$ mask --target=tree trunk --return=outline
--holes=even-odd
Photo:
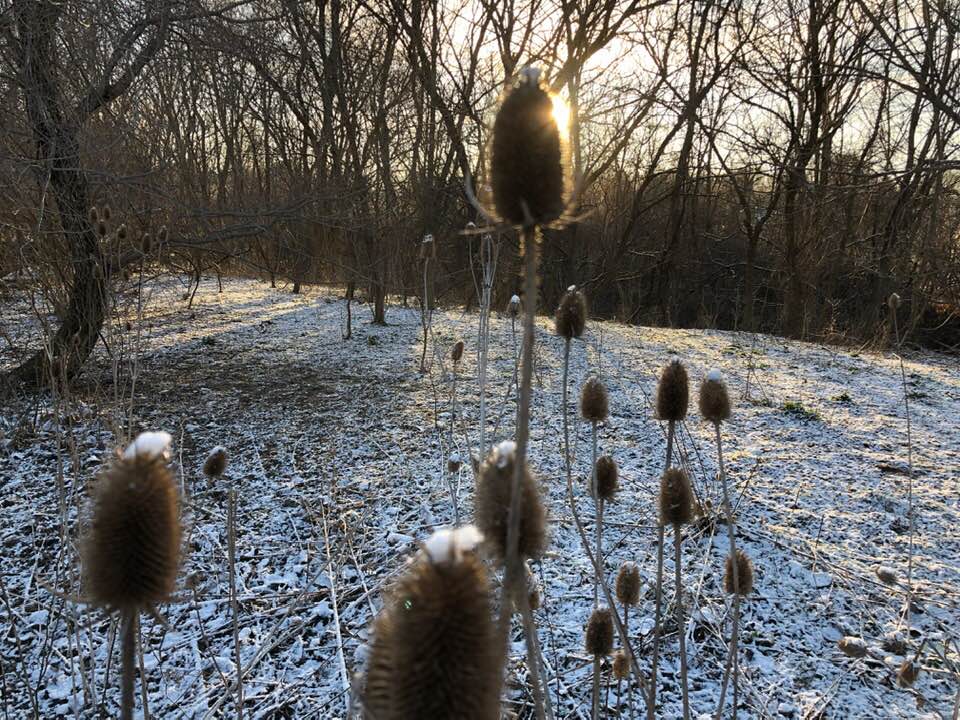
[[[386,291],[384,283],[378,280],[373,283],[371,290],[374,300],[374,313],[373,324],[386,325],[385,314],[385,297]]]
[[[52,371],[70,377],[76,374],[94,348],[105,318],[107,302],[103,255],[94,229],[89,221],[90,197],[88,180],[81,166],[76,127],[64,111],[55,72],[59,64],[54,57],[55,32],[61,6],[51,2],[17,2],[16,9],[18,32],[21,44],[20,70],[28,116],[37,150],[37,156],[44,172],[41,182],[47,182],[56,201],[61,227],[69,247],[72,270],[67,311],[60,326],[50,341],[50,354],[43,348],[9,374],[12,380],[30,386],[38,386],[50,380]]]

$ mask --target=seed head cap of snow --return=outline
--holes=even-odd
[[[516,444],[511,441],[503,441],[493,448],[480,468],[477,483],[475,501],[475,524],[485,538],[485,543],[494,559],[499,562],[505,561],[507,556],[508,519],[511,501],[516,455]],[[538,486],[528,466],[524,466],[520,482],[521,504],[519,527],[518,547],[520,558],[538,559],[546,548],[546,515]]]
[[[228,458],[226,450],[223,446],[216,446],[211,451],[207,457],[204,464],[203,471],[206,476],[210,478],[221,476],[225,471],[227,466]]]
[[[92,523],[83,541],[83,576],[86,592],[94,603],[113,609],[128,610],[148,609],[167,600],[174,589],[180,561],[181,531],[178,493],[167,463],[170,436],[165,433],[143,433],[131,444],[123,455],[114,459],[94,489]]]
[[[366,678],[365,699],[371,718],[489,718],[497,716],[502,674],[502,660],[491,602],[491,589],[485,564],[472,550],[479,538],[478,530],[469,527],[439,530],[424,543],[423,549],[408,566],[391,590],[382,610],[374,623],[374,636]]]

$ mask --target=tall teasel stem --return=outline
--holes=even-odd
[[[686,654],[685,629],[682,592],[683,588],[682,579],[682,557],[681,546],[682,540],[680,524],[674,524],[675,576],[675,614],[678,630],[681,670],[682,696],[683,703],[684,719],[689,720],[690,715],[687,660]]]
[[[523,579],[523,569],[518,550],[518,544],[522,497],[520,490],[522,476],[525,470],[529,432],[530,409],[532,392],[532,374],[535,337],[535,320],[538,272],[538,227],[523,227],[521,234],[524,256],[524,285],[526,301],[524,311],[523,343],[519,397],[518,423],[515,439],[516,444],[515,467],[508,518],[507,553],[504,582],[501,595],[500,627],[505,644],[509,629],[512,604],[511,599],[517,586]],[[537,670],[538,664],[530,667],[530,681],[539,720],[544,720],[544,709],[539,674]],[[527,635],[528,657],[535,641]]]
[[[494,243],[493,236],[485,232],[481,240],[482,279],[479,344],[479,363],[478,372],[480,403],[480,442],[479,457],[485,457],[487,452],[486,441],[486,393],[487,363],[489,344],[489,327],[493,280],[495,275],[499,245]]]
[[[603,502],[599,495],[597,487],[597,422],[593,420],[591,424],[592,436],[592,452],[591,456],[592,478],[592,491],[594,498],[596,512],[595,535],[596,556],[598,561],[594,579],[594,607],[599,606],[599,588],[601,571],[600,567],[603,561],[602,544]]]
[[[121,622],[121,720],[133,720],[134,700],[135,653],[137,626],[137,610],[129,608],[123,611]]]
[[[732,506],[730,502],[722,449],[722,442],[720,428],[720,422],[714,422],[718,456],[719,472],[723,494],[724,511],[727,522],[730,551],[730,557],[736,558],[737,553]],[[716,716],[717,720],[721,719],[729,677],[730,667],[737,653],[741,593],[736,592],[733,599],[733,614],[729,652],[721,688]],[[738,575],[738,563],[734,562],[732,566],[732,574],[735,587],[740,588],[740,579]],[[736,703],[737,685],[735,681],[734,688],[734,717],[736,714]]]
[[[648,707],[648,717],[653,720],[656,697],[656,689],[659,655],[662,615],[662,598],[665,528],[662,522],[658,520],[657,561],[655,596],[655,621],[651,660],[651,676],[650,699]],[[675,421],[668,421],[666,456],[664,472],[670,467],[675,430]]]

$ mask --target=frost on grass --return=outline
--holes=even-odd
[[[419,375],[419,310],[388,307],[389,327],[356,324],[360,342],[342,341],[343,299],[319,290],[298,297],[250,280],[204,281],[189,311],[177,278],[148,282],[133,427],[174,428],[190,536],[179,601],[160,608],[166,627],[144,616],[142,629],[151,717],[189,720],[236,715],[228,687],[234,659],[222,487],[204,482],[199,467],[214,444],[230,447],[231,479],[242,489],[236,520],[239,641],[249,715],[344,719],[348,699],[339,665],[338,626],[348,675],[361,670],[373,617],[407,561],[437,530],[454,524],[445,460],[455,453],[467,462],[480,415],[476,380],[465,373],[458,385],[458,422],[454,436],[434,423],[440,354],[432,377]],[[888,469],[907,464],[900,363],[888,355],[859,354],[761,335],[592,323],[571,353],[570,380],[581,383],[599,362],[618,418],[599,435],[599,452],[616,458],[622,481],[617,503],[605,508],[608,582],[630,560],[649,578],[656,568],[655,483],[662,470],[664,435],[650,408],[659,369],[671,356],[683,357],[692,378],[720,369],[737,408],[722,430],[727,475],[736,503],[739,545],[755,560],[755,590],[741,605],[740,717],[950,718],[957,684],[947,672],[921,672],[908,690],[896,687],[898,669],[927,640],[922,665],[958,633],[960,587],[960,509],[956,502],[960,446],[960,382],[955,359],[929,352],[904,358],[908,381],[925,391],[911,401],[915,511],[914,602],[924,609],[903,620],[909,537],[906,474]],[[95,720],[98,711],[85,701],[84,686],[104,694],[107,715],[118,707],[108,621],[88,608],[67,609],[49,586],[77,596],[57,538],[83,521],[74,503],[61,504],[57,488],[82,488],[94,478],[116,444],[113,397],[87,393],[60,407],[47,400],[6,403],[0,411],[0,569],[10,602],[11,632],[0,635],[0,657],[12,660],[4,697],[10,717],[33,717],[34,688],[39,717]],[[562,339],[553,335],[548,318],[539,318],[533,412],[528,449],[550,520],[550,540],[544,559],[530,564],[543,600],[537,618],[552,687],[560,680],[556,718],[589,717],[592,670],[582,651],[594,573],[569,516],[562,453]],[[684,585],[690,587],[688,631],[693,715],[713,712],[725,663],[731,609],[722,585],[727,531],[706,521],[684,540]],[[516,405],[511,319],[491,318],[488,398],[491,444],[512,438]],[[711,426],[689,422],[676,440],[703,500],[720,505]],[[575,418],[570,428],[577,504],[589,503],[590,426]],[[508,663],[508,705],[522,716],[531,715],[523,643],[517,630]],[[435,311],[438,354],[456,338],[476,336],[477,314]],[[639,649],[651,634],[654,598],[647,583],[629,612],[629,632]],[[678,682],[660,684],[661,717],[683,716]],[[861,660],[847,658],[837,646],[844,635],[863,640],[870,651]],[[822,421],[810,423],[780,409],[790,399],[818,412]],[[462,474],[460,517],[473,517],[471,473]],[[678,651],[675,630],[665,638],[660,657],[674,671]],[[110,375],[111,360],[99,346],[90,376]],[[32,330],[7,322],[6,330],[36,345]],[[461,536],[433,549],[442,558],[460,545]],[[877,573],[883,565],[901,580],[889,587]],[[607,715],[615,717],[618,698],[613,682]],[[516,449],[505,444],[496,455],[504,463]],[[58,484],[57,447],[65,451]],[[948,660],[960,663],[951,640]],[[832,402],[843,392],[852,402]]]

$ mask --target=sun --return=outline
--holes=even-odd
[[[552,105],[552,115],[562,136],[568,136],[570,128],[570,109],[567,103],[558,95],[552,93],[551,97]]]

